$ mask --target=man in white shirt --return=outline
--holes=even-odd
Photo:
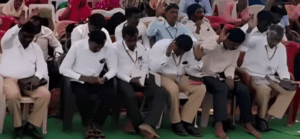
[[[206,90],[204,85],[200,83],[194,85],[187,75],[185,77],[185,71],[187,67],[194,66],[198,67],[199,61],[195,60],[195,57],[193,53],[192,45],[193,43],[191,38],[187,35],[180,35],[174,39],[164,39],[157,42],[149,51],[150,64],[149,65],[151,71],[161,74],[161,86],[167,91],[169,95],[170,115],[170,120],[172,124],[172,128],[175,133],[179,135],[185,136],[189,133],[190,134],[198,137],[202,135],[192,124],[195,117],[205,95]],[[188,96],[188,100],[182,109],[181,113],[179,113],[179,96],[181,90]]]
[[[267,36],[263,37],[254,37],[249,40],[254,44],[251,47],[245,48],[246,52],[243,63],[241,68],[245,69],[248,74],[252,77],[252,83],[255,90],[256,94],[255,98],[258,104],[259,108],[257,120],[260,128],[265,131],[265,130],[269,130],[267,122],[271,116],[278,118],[282,118],[294,96],[295,91],[289,91],[284,89],[279,85],[286,82],[290,82],[290,75],[288,70],[287,61],[287,56],[286,49],[284,45],[280,43],[283,37],[284,29],[278,25],[272,25],[268,31]],[[274,90],[279,93],[275,102],[268,111],[268,104],[269,100],[272,95],[271,90]],[[277,72],[279,79],[274,77]],[[267,80],[267,76],[271,78],[271,80]]]
[[[54,53],[58,53],[63,54],[63,51],[62,46],[59,41],[54,35],[54,34],[51,29],[47,28],[49,27],[44,26],[41,24],[42,20],[39,16],[34,16],[32,17],[31,17],[30,21],[40,25],[39,27],[41,28],[41,32],[35,36],[34,42],[40,46],[43,52],[45,61],[50,57],[48,53],[48,49],[49,45],[50,47],[54,48]]]
[[[95,138],[100,138],[100,136],[104,136],[100,130],[104,123],[112,105],[114,104],[116,96],[116,92],[114,92],[113,83],[113,78],[117,72],[117,64],[116,51],[111,45],[106,43],[106,34],[102,31],[94,31],[89,33],[89,38],[84,39],[73,44],[68,52],[59,69],[60,73],[67,77],[71,78],[71,84],[72,92],[76,97],[76,103],[80,113],[83,125],[85,130],[85,134],[86,138],[92,136]],[[94,101],[90,101],[90,94],[96,94],[101,101],[97,107]],[[99,77],[102,70],[106,63],[109,71],[103,76]],[[95,111],[95,106],[97,109]]]
[[[199,41],[200,45],[206,40],[211,38],[212,37],[217,36],[217,35],[213,28],[212,28],[208,19],[204,17],[204,12],[202,7],[198,4],[191,4],[187,9],[188,18],[189,20],[183,22],[184,25],[191,31],[198,41]]]
[[[194,76],[200,78],[202,77],[203,81],[207,88],[207,91],[213,95],[214,119],[216,123],[215,126],[216,133],[215,134],[221,138],[225,138],[227,136],[223,129],[223,128],[227,130],[228,111],[227,104],[228,93],[233,90],[237,95],[242,117],[245,124],[245,129],[250,133],[259,138],[261,134],[255,130],[251,123],[252,122],[251,105],[249,90],[247,86],[238,81],[234,81],[235,71],[237,63],[238,58],[240,53],[239,47],[241,43],[245,40],[245,35],[242,30],[238,29],[238,28],[231,30],[226,34],[225,28],[223,28],[219,36],[213,37],[202,44],[202,51],[197,48],[195,52],[197,56],[198,55],[203,56],[203,66],[201,72],[189,73],[189,75]],[[199,59],[202,57],[195,56]]]
[[[147,35],[150,37],[155,37],[156,42],[157,42],[163,39],[174,39],[183,34],[188,35],[191,37],[194,43],[193,45],[196,46],[198,43],[197,39],[196,39],[186,26],[185,26],[181,23],[177,21],[178,17],[178,12],[179,8],[177,4],[171,3],[164,9],[164,16],[165,18],[156,16],[158,17],[153,21],[150,24],[147,31]]]
[[[129,25],[123,28],[122,33],[123,39],[114,43],[113,45],[116,49],[118,54],[118,70],[117,74],[118,88],[121,94],[125,96],[125,103],[128,109],[129,115],[133,123],[136,132],[140,131],[147,139],[159,138],[158,137],[154,130],[159,120],[167,102],[167,95],[160,87],[155,84],[155,76],[149,72],[148,53],[141,44],[137,42],[138,30],[135,26]],[[148,112],[144,120],[139,110],[137,101],[135,95],[135,91],[143,90],[145,98],[149,105]]]
[[[2,39],[1,42],[3,53],[0,65],[0,74],[4,79],[3,90],[6,95],[7,102],[9,111],[13,114],[13,121],[15,130],[14,133],[14,138],[19,139],[24,135],[29,135],[35,138],[41,139],[43,138],[42,134],[37,131],[36,127],[41,127],[44,117],[46,109],[47,110],[50,99],[50,93],[47,87],[40,85],[42,79],[48,79],[47,65],[43,57],[43,53],[40,47],[32,41],[34,39],[34,35],[38,34],[40,32],[40,28],[39,28],[31,22],[27,22],[21,29],[17,25],[7,31],[7,32]],[[28,119],[28,121],[24,127],[22,127],[22,122],[20,105],[21,91],[27,96],[35,99],[33,110]],[[28,78],[31,85],[27,89],[19,86],[18,80]]]
[[[97,13],[92,15],[89,18],[89,22],[85,24],[81,25],[79,25],[75,28],[74,29],[71,34],[71,44],[73,44],[77,41],[87,38],[89,33],[93,31],[103,31],[106,35],[106,43],[108,44],[112,44],[112,42],[110,36],[108,32],[104,27],[106,22],[104,16],[100,14]]]
[[[139,32],[138,33],[138,42],[142,44],[145,48],[146,49],[150,49],[150,44],[149,39],[146,33],[147,28],[145,24],[144,23],[139,21],[141,16],[141,10],[135,7],[131,7],[133,8],[127,8],[125,11],[125,16],[127,21],[126,21],[122,23],[116,27],[115,32],[116,41],[122,40],[123,39],[122,34],[122,29],[126,26],[132,25],[137,27]]]

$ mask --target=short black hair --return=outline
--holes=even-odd
[[[135,7],[130,7],[132,8],[126,8],[125,11],[125,15],[126,19],[131,18],[133,14],[137,14],[142,12],[141,11],[140,9]]]
[[[139,32],[136,26],[129,25],[124,27],[123,26],[122,32],[122,36],[124,39],[125,35],[132,36],[133,36],[137,33],[138,35]]]
[[[198,8],[200,8],[204,10],[200,4],[194,3],[196,4],[193,4],[189,6],[188,6],[187,10],[187,14],[190,20],[191,16],[193,16]]]
[[[243,43],[245,40],[245,33],[239,28],[235,28],[229,31],[229,33],[230,33],[228,37],[228,41],[229,40],[236,43]]]
[[[106,34],[102,31],[93,31],[89,33],[89,40],[98,44],[105,44],[105,42],[107,38],[106,39]]]
[[[186,52],[192,49],[193,43],[193,42],[190,36],[183,34],[181,35],[180,35],[175,39],[175,43],[177,47],[178,47],[184,51]]]
[[[263,10],[264,11],[260,11],[257,15],[257,16],[258,21],[265,21],[270,24],[272,23],[273,19],[273,14],[271,12]]]
[[[71,33],[76,26],[73,22],[72,24],[69,24],[66,28],[66,32],[67,32]]]
[[[90,24],[98,28],[98,29],[102,29],[105,25],[105,17],[101,14],[97,13],[92,15],[91,15],[89,19],[89,24]]]
[[[171,4],[167,5],[166,9],[165,7],[165,12],[167,12],[171,9],[174,8],[178,10],[179,10],[179,6],[178,5],[174,3],[169,3]]]
[[[277,33],[276,36],[277,38],[281,38],[282,39],[284,35],[284,28],[279,25],[271,25],[269,30],[275,31]]]
[[[39,16],[34,16],[28,21],[30,22],[25,23],[22,27],[20,31],[20,32],[24,32],[23,31],[30,34],[35,35],[41,32],[41,20]]]

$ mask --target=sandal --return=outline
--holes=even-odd
[[[85,139],[95,139],[95,134],[94,130],[90,129],[92,130],[88,130],[85,134]]]
[[[104,134],[100,129],[95,129],[94,133],[95,133],[94,137],[97,139],[106,139],[105,135]]]

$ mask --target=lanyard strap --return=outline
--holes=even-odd
[[[175,34],[175,38],[173,38],[172,34],[170,32],[167,28],[166,26],[165,28],[166,30],[169,34],[172,39],[175,39],[177,34],[177,29],[175,27],[176,33]],[[165,26],[165,21],[164,24]]]
[[[270,62],[271,59],[272,61],[272,59],[274,56],[277,50],[277,45],[274,52],[272,56],[271,57],[270,59],[269,57],[269,56],[267,48],[269,46],[265,45],[266,53],[267,51],[267,56]]]
[[[136,53],[136,60],[134,60],[126,49],[123,41],[122,40],[122,44],[124,48],[124,49],[134,64],[136,64],[137,60],[137,50]]]
[[[173,53],[172,52],[172,56],[177,67],[178,67],[182,59],[182,56],[180,56],[180,59],[178,63],[177,63]]]

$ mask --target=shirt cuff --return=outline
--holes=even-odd
[[[35,74],[36,78],[37,77],[41,80],[43,77],[43,75],[42,75],[37,72]]]
[[[115,76],[116,75],[113,75],[109,72],[108,72],[102,77],[106,77],[107,79],[108,80],[109,80]]]

